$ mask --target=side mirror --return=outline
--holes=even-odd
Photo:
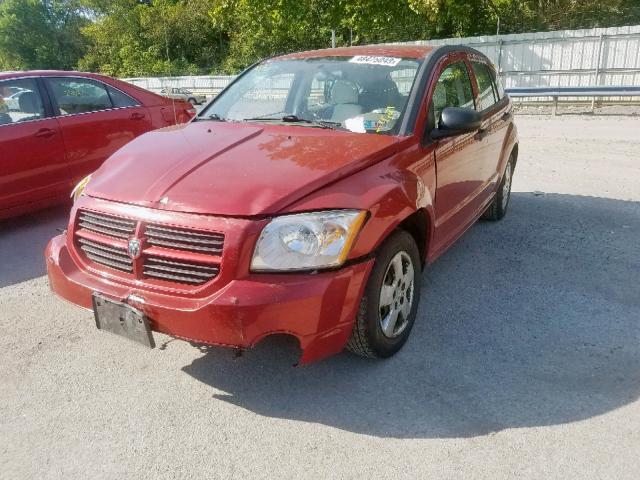
[[[432,139],[436,139],[461,135],[465,133],[470,133],[479,130],[481,125],[481,116],[479,112],[470,108],[448,107],[442,111],[440,121],[437,129],[432,130],[430,135]]]

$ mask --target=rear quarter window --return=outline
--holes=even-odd
[[[140,104],[136,100],[117,89],[107,85],[107,89],[111,98],[114,108],[120,108],[133,106],[137,106]]]

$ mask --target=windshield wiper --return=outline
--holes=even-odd
[[[255,117],[244,119],[244,121],[271,121],[287,123],[304,123],[321,128],[333,129],[343,126],[340,122],[327,121],[323,120],[312,120],[300,117],[294,114],[288,114],[281,117],[275,117],[276,113],[268,116]]]

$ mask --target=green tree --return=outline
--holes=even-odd
[[[223,65],[226,71],[235,71],[250,64],[260,58],[278,53],[317,48],[325,48],[331,45],[331,30],[336,30],[338,45],[349,45],[352,40],[357,44],[412,40],[426,37],[431,30],[429,23],[412,9],[408,0],[217,0],[210,13],[214,27],[226,32],[229,38],[229,54]]]
[[[131,76],[208,73],[216,69],[226,51],[226,35],[213,26],[208,14],[212,0],[158,0],[143,2],[136,0],[91,0],[84,3],[94,11],[95,21],[84,29],[83,33],[90,43],[89,51],[80,62],[80,67],[89,70],[95,70],[114,76]]]
[[[90,23],[76,0],[5,0],[0,2],[0,69],[73,69],[86,49],[86,40],[81,34],[81,28]]]

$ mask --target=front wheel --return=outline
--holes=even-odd
[[[506,214],[510,198],[513,173],[515,165],[514,156],[512,153],[506,165],[505,171],[497,192],[492,202],[482,216],[482,219],[496,221],[502,219]]]
[[[397,352],[406,342],[414,323],[420,296],[421,263],[417,246],[412,236],[407,232],[400,230],[392,234],[383,244],[379,250],[365,290],[347,347],[351,352],[367,357],[380,358],[389,357]]]

